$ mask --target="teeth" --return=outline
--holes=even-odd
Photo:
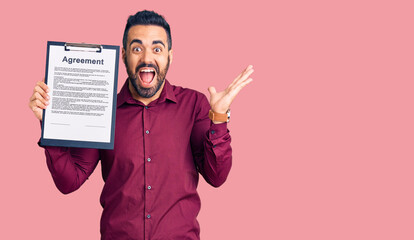
[[[154,70],[152,69],[142,69],[144,70],[140,70],[140,72],[154,72]]]

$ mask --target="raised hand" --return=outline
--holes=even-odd
[[[48,94],[49,90],[48,86],[43,82],[45,81],[39,81],[34,88],[32,96],[30,98],[29,104],[28,104],[30,109],[32,110],[35,115],[37,119],[42,120],[43,109],[46,109],[47,105],[49,105],[49,100],[50,98]]]
[[[210,94],[210,105],[213,112],[220,113],[226,113],[234,99],[241,89],[254,80],[250,76],[254,70],[252,65],[250,65],[245,69],[244,69],[224,91],[218,92],[216,91],[215,87],[209,87],[208,90]]]

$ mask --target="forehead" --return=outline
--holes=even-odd
[[[128,44],[134,39],[138,39],[142,41],[144,44],[147,40],[148,41],[160,40],[166,43],[167,41],[167,36],[166,32],[163,27],[152,25],[136,25],[132,27],[131,27],[128,32]]]

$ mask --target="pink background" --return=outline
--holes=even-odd
[[[98,239],[100,214],[99,195],[103,184],[99,167],[79,191],[66,196],[58,192],[47,169],[43,152],[36,144],[40,136],[40,128],[27,104],[35,82],[44,77],[47,40],[121,45],[122,35],[127,17],[141,9],[153,9],[166,16],[172,28],[174,59],[167,78],[175,84],[193,88],[208,94],[206,90],[211,84],[222,90],[248,64],[255,65],[254,82],[241,92],[232,106],[232,121],[229,127],[233,136],[234,164],[228,180],[220,189],[214,189],[201,180],[199,190],[202,200],[202,209],[199,217],[202,239],[414,239],[413,148],[414,143],[413,112],[414,62],[413,1],[319,1],[222,1],[117,1],[109,3],[102,1],[10,1],[1,7],[0,21],[2,33],[0,38],[2,83],[1,92],[2,115],[1,119],[0,220],[2,239]],[[121,85],[126,78],[125,67],[121,63],[119,79]]]

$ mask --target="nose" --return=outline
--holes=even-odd
[[[142,60],[145,64],[148,64],[153,63],[153,57],[151,52],[149,51],[144,51],[142,57],[143,57]]]

